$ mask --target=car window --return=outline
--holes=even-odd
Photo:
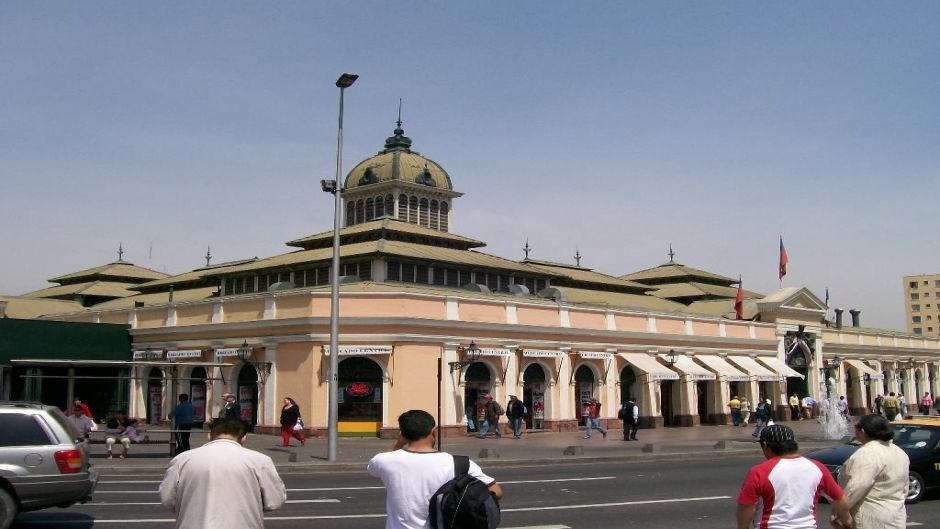
[[[909,425],[897,425],[895,428],[894,444],[903,449],[910,450],[925,450],[932,449],[936,442],[937,430],[919,426]]]
[[[59,409],[54,407],[47,408],[48,413],[62,429],[69,433],[70,439],[59,439],[59,442],[67,442],[70,440],[75,440],[82,437],[75,427]]]
[[[28,414],[5,413],[0,415],[0,446],[6,447],[25,446],[47,445],[52,444],[47,434],[34,415]]]

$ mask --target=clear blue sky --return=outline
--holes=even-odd
[[[0,2],[0,220],[5,251],[0,262],[0,293],[17,294],[46,286],[45,279],[114,260],[119,241],[131,262],[175,274],[201,266],[208,244],[216,262],[281,253],[287,240],[331,229],[332,201],[317,185],[334,172],[338,74],[349,70],[362,76],[346,97],[345,169],[378,151],[394,126],[399,98],[404,98],[403,125],[416,150],[442,164],[464,196],[454,204],[454,231],[489,242],[484,251],[519,260],[527,237],[537,259],[571,262],[577,248],[585,266],[616,276],[663,263],[671,242],[681,263],[743,279],[746,288],[766,293],[775,290],[778,236],[783,235],[792,262],[784,286],[806,285],[821,296],[828,285],[834,305],[861,309],[863,324],[903,330],[902,275],[940,272],[937,219],[940,177],[940,3],[936,2],[158,2]]]

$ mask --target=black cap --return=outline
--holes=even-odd
[[[760,436],[760,441],[765,442],[779,443],[787,441],[795,441],[794,431],[789,426],[777,425],[775,424],[762,429]]]

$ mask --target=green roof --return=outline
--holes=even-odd
[[[126,360],[130,359],[131,341],[127,325],[64,322],[44,320],[30,320],[6,318],[0,320],[0,365],[10,365],[11,360],[34,360],[38,359],[61,360]]]

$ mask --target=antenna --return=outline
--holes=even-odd
[[[669,243],[669,251],[667,255],[668,255],[670,259],[669,262],[672,263],[674,262],[674,257],[676,254],[673,250],[671,243]]]
[[[522,248],[525,254],[525,259],[528,260],[529,258],[529,253],[532,249],[529,244],[528,238],[526,238],[525,246]]]
[[[205,255],[206,263],[206,267],[210,266],[210,261],[212,257],[211,254],[211,247],[207,245],[207,254]]]
[[[399,99],[398,119],[396,123],[399,129],[400,127],[401,129],[402,122],[401,118],[402,102],[402,98]]]
[[[580,266],[580,261],[582,257],[577,247],[576,248],[576,253],[574,257],[576,261],[576,264],[579,268]]]
[[[123,261],[122,257],[124,253],[122,246],[122,243],[119,242],[118,256],[118,260],[119,262]]]

